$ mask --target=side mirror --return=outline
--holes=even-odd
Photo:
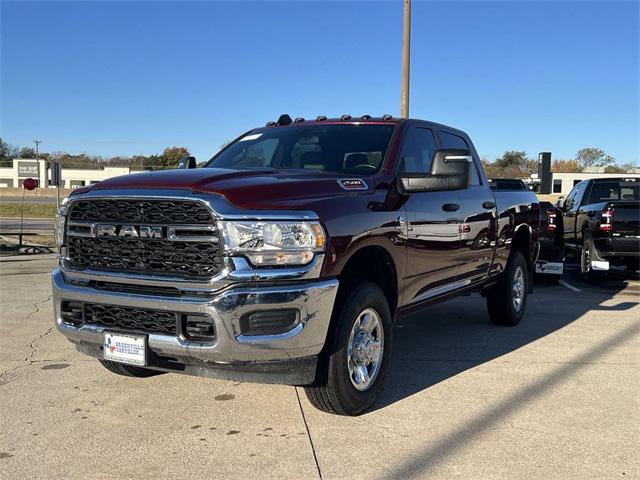
[[[196,158],[193,156],[189,155],[184,157],[179,160],[177,169],[191,169],[196,168]]]
[[[473,161],[473,157],[469,151],[465,149],[440,149],[435,151],[432,160],[430,174],[409,172],[400,174],[400,182],[401,190],[406,193],[430,191],[442,191],[459,190],[468,188],[469,178],[469,168]]]
[[[561,196],[557,199],[556,203],[556,207],[562,210],[564,209],[565,201],[565,197]]]

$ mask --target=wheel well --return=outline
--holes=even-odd
[[[512,251],[520,250],[526,259],[528,265],[532,264],[531,263],[531,235],[529,231],[526,227],[520,227],[516,232],[512,241]]]
[[[398,291],[396,269],[392,258],[388,252],[382,247],[369,246],[358,250],[348,261],[339,276],[340,280],[355,279],[360,279],[374,282],[382,289],[389,304],[389,308],[393,315],[397,307],[398,299]]]

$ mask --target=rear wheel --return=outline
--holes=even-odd
[[[506,326],[514,326],[518,324],[522,318],[525,310],[528,292],[528,284],[529,278],[526,260],[521,252],[516,250],[512,254],[498,284],[487,296],[487,305],[490,318],[496,324]]]
[[[363,282],[341,285],[342,293],[334,311],[333,338],[327,338],[328,350],[321,355],[314,384],[304,388],[309,401],[317,408],[328,413],[355,416],[368,409],[375,401],[382,386],[391,353],[392,329],[391,313],[384,293],[375,283]]]
[[[122,376],[142,378],[145,378],[166,373],[140,367],[101,359],[99,361],[105,368],[111,372]]]
[[[589,283],[596,283],[602,280],[604,276],[603,272],[593,270],[591,262],[594,257],[595,259],[595,248],[592,239],[586,238],[583,243],[580,259],[580,270],[582,278]]]

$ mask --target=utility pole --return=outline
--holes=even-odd
[[[35,155],[37,163],[38,180],[40,184],[40,166],[40,165],[38,161],[39,159],[39,145],[43,142],[39,140],[34,140],[33,143],[35,144],[36,150],[36,155]],[[44,183],[45,181],[45,187],[47,186],[46,183],[46,171],[47,169],[45,167],[45,178]],[[38,184],[40,185],[37,186],[42,187],[42,185]]]
[[[401,89],[400,116],[403,118],[408,118],[409,114],[409,88],[410,66],[410,40],[411,18],[411,0],[403,0],[403,28],[402,51],[401,84]]]

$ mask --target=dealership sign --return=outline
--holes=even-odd
[[[31,161],[21,160],[16,163],[18,163],[18,177],[24,178],[25,177],[39,177],[38,170],[38,161]]]

